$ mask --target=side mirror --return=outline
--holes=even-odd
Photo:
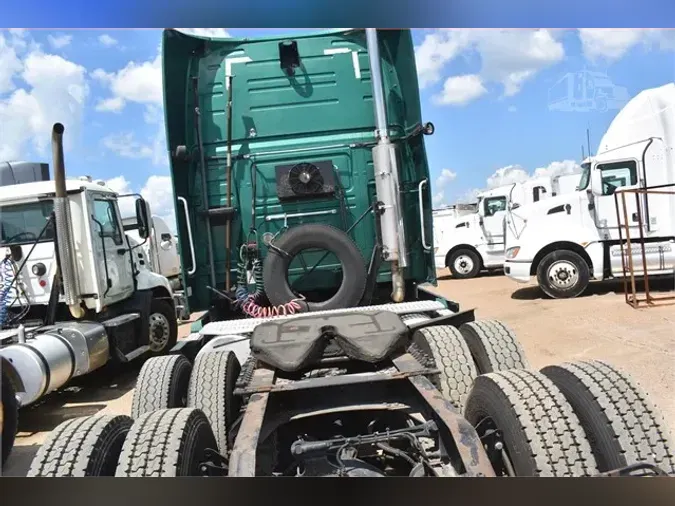
[[[510,209],[513,210],[518,209],[521,205],[518,203],[513,203],[510,205]]]
[[[137,231],[141,239],[146,239],[150,236],[150,225],[147,206],[145,200],[142,198],[138,198],[135,203],[136,216],[138,227]]]
[[[603,196],[603,191],[602,174],[600,170],[593,168],[591,171],[591,183],[590,185],[592,193],[597,196]]]

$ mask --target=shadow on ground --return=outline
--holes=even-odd
[[[2,470],[2,477],[26,477],[32,461],[40,446],[37,443],[32,445],[20,446],[14,446],[5,466]]]
[[[503,270],[499,269],[494,269],[496,270],[482,271],[473,279],[480,278],[488,278],[495,277],[504,276]],[[437,276],[438,280],[447,280],[466,281],[461,279],[455,279],[450,273],[448,269],[437,272]]]
[[[580,297],[586,297],[611,294],[616,295],[624,295],[624,284],[623,280],[607,280],[609,281],[592,282]],[[661,297],[670,295],[675,296],[675,281],[671,278],[662,278],[658,279],[650,279],[649,285],[650,295],[657,297]],[[549,299],[538,286],[530,286],[514,291],[510,298],[517,300],[532,300]],[[645,286],[644,282],[640,281],[636,283],[636,291],[639,299],[645,298]],[[663,303],[657,302],[659,305],[670,301],[664,301]],[[628,289],[631,294],[630,283]]]

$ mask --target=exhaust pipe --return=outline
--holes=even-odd
[[[55,123],[52,132],[52,148],[55,188],[54,211],[55,213],[59,263],[65,301],[69,308],[71,315],[77,319],[82,318],[85,312],[81,306],[80,302],[77,272],[75,268],[75,249],[70,225],[69,206],[66,189],[66,182],[62,136],[65,129],[61,123]]]
[[[397,302],[403,302],[405,295],[405,290],[402,269],[408,265],[404,225],[401,210],[401,204],[396,147],[390,141],[388,133],[388,126],[377,32],[376,28],[366,28],[366,39],[370,65],[375,116],[377,145],[372,149],[376,187],[376,192],[378,200],[383,203],[383,211],[379,218],[382,238],[384,259],[391,263],[392,287],[392,301]]]

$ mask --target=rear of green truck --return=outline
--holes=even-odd
[[[413,300],[419,283],[436,283],[428,166],[423,137],[434,129],[422,123],[412,38],[409,30],[366,31],[342,30],[281,38],[205,39],[166,29],[163,35],[163,67],[166,128],[173,186],[178,203],[176,212],[184,279],[192,312],[235,298],[235,289],[242,284],[242,267],[251,251],[262,262],[271,252],[284,255],[275,245],[282,244],[294,254],[287,261],[265,262],[267,285],[287,284],[299,298],[329,298],[343,284],[364,283],[363,298],[341,301],[343,306]],[[353,242],[359,253],[360,261],[327,249],[308,248],[301,257],[287,240],[294,229],[304,246],[318,246],[302,234],[313,233],[306,225],[316,223],[334,226],[333,250],[350,249],[343,242]],[[279,288],[264,287],[276,293],[267,304],[277,305]],[[248,264],[249,278],[257,273]]]

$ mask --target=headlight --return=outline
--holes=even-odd
[[[513,247],[506,250],[505,255],[506,259],[512,259],[516,257],[519,252],[520,248],[518,247]]]
[[[44,264],[42,263],[37,263],[32,266],[32,273],[37,276],[43,276],[46,272],[46,268]]]

